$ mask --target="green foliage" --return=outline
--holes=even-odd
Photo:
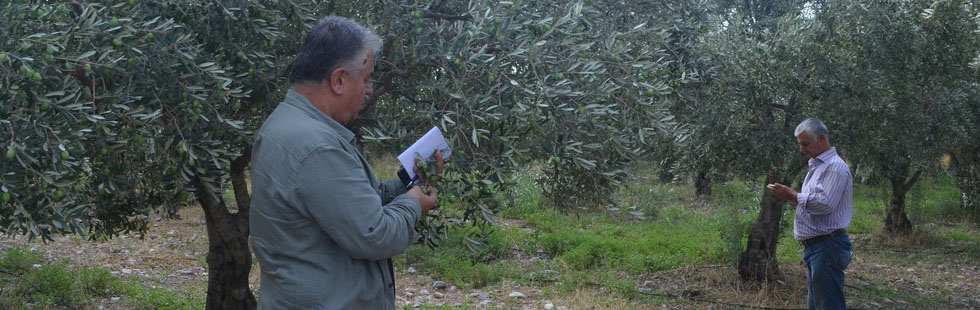
[[[365,130],[368,141],[405,141],[433,125],[440,126],[455,149],[453,161],[460,173],[459,179],[447,179],[446,189],[457,193],[462,202],[492,211],[499,203],[487,201],[492,192],[482,189],[504,182],[517,165],[540,161],[557,162],[562,169],[547,169],[548,191],[552,204],[588,207],[607,198],[617,181],[626,173],[620,168],[637,154],[638,148],[654,136],[674,133],[675,123],[657,100],[671,91],[672,80],[659,72],[668,63],[662,59],[668,52],[655,47],[665,39],[659,31],[669,26],[656,23],[653,4],[633,4],[644,15],[635,17],[606,3],[560,3],[527,1],[511,2],[485,1],[427,4],[392,1],[373,4],[363,18],[376,25],[388,45],[380,58],[388,60],[379,66],[379,86],[372,110],[361,116],[381,122],[379,128]],[[567,186],[558,180],[593,180]]]
[[[831,62],[824,69],[826,76],[821,82],[827,90],[817,102],[838,133],[836,142],[847,145],[845,153],[860,169],[860,174],[879,176],[892,183],[892,191],[903,197],[916,180],[913,176],[918,172],[939,171],[941,155],[948,152],[967,150],[975,142],[974,130],[977,114],[972,98],[976,98],[976,72],[967,65],[979,50],[977,36],[969,34],[980,26],[975,17],[976,3],[964,1],[921,1],[856,3],[848,1],[833,1],[817,12],[817,20],[824,22],[821,37],[825,39],[821,47]],[[903,205],[891,206],[899,211]]]
[[[716,255],[720,252],[721,244],[717,237],[715,224],[708,221],[692,219],[682,220],[672,223],[659,222],[643,224],[632,224],[610,223],[593,217],[594,222],[585,221],[557,227],[553,233],[538,236],[538,241],[547,254],[562,259],[574,270],[614,269],[635,272],[648,272],[672,269],[687,264],[715,263],[722,259]],[[529,223],[538,225],[532,218]]]
[[[510,189],[517,204],[501,208],[506,225],[499,225],[486,245],[486,251],[467,247],[465,240],[476,228],[450,231],[450,237],[438,248],[414,246],[396,260],[400,271],[412,266],[422,273],[431,273],[434,278],[447,281],[464,288],[476,288],[509,281],[541,287],[552,287],[562,292],[575,292],[587,287],[605,287],[618,296],[630,298],[645,298],[636,291],[636,276],[693,265],[731,263],[731,254],[739,254],[744,245],[747,226],[759,207],[760,188],[757,180],[745,181],[738,180],[714,184],[712,198],[693,205],[698,209],[691,210],[694,192],[685,184],[663,184],[653,181],[655,170],[644,170],[617,192],[618,200],[632,204],[648,203],[660,206],[640,206],[658,211],[656,218],[626,222],[614,212],[588,212],[571,215],[540,205],[542,193],[533,180],[540,172],[534,167],[512,176]],[[980,236],[973,225],[963,224],[946,228],[949,219],[943,214],[951,208],[949,192],[956,192],[950,177],[925,177],[920,185],[924,190],[915,206],[928,210],[921,213],[923,222],[940,224],[936,236],[937,240],[955,241],[962,245],[955,248],[971,255],[978,252]],[[883,199],[889,198],[885,185],[858,185],[855,189],[854,221],[848,231],[857,234],[866,234],[880,228],[884,208]],[[793,238],[791,227],[787,226],[778,237],[777,259],[780,264],[797,264],[801,261],[802,245]],[[557,271],[557,276],[542,282],[539,276],[546,270]],[[791,225],[795,213],[787,212],[782,225]],[[867,231],[855,228],[860,219],[868,223]]]
[[[802,260],[803,245],[797,240],[796,241],[793,235],[792,226],[787,229],[783,229],[778,239],[778,243],[776,251],[776,255],[777,261],[781,264],[793,264],[801,262]],[[793,214],[789,214],[783,219],[791,223],[795,218],[795,213]]]
[[[909,191],[908,212],[913,221],[926,223],[939,221],[955,223],[962,222],[969,219],[968,211],[959,204],[958,199],[961,193],[956,186],[953,177],[945,174],[925,177]],[[851,232],[866,233],[877,231],[887,208],[890,197],[890,186],[886,184],[855,184],[854,189],[854,210],[851,225],[847,230]]]
[[[418,246],[412,247],[396,259],[398,266],[403,269],[412,266],[432,273],[440,278],[462,286],[475,287],[481,287],[498,282],[506,278],[522,278],[525,273],[513,264],[504,263],[512,254],[512,249],[528,237],[526,233],[511,231],[499,231],[491,236],[481,247],[476,247],[467,241],[468,235],[467,231],[472,231],[476,228],[462,229],[464,228],[451,229],[441,246],[437,248]]]
[[[712,204],[719,206],[718,214],[719,228],[719,235],[723,244],[722,255],[723,261],[732,266],[736,266],[739,258],[745,247],[745,243],[754,214],[759,205],[758,191],[754,191],[749,188],[748,183],[738,182],[726,182],[717,186],[713,193]]]
[[[512,174],[508,181],[508,191],[498,192],[499,199],[510,202],[503,208],[498,213],[500,217],[512,219],[539,209],[544,207],[543,193],[536,181],[543,176],[540,165],[535,164],[531,164],[524,172]]]
[[[555,160],[553,165],[547,169],[545,174],[537,180],[542,186],[544,197],[549,204],[565,212],[597,209],[608,204],[612,201],[613,185],[610,180],[596,177],[589,169],[579,166],[579,164]]]
[[[860,233],[870,233],[880,228],[880,223],[887,208],[887,202],[889,198],[888,192],[880,186],[857,184],[854,186],[853,203],[853,215],[851,225],[848,229],[848,231]]]
[[[43,258],[39,255],[30,251],[24,247],[13,247],[6,250],[0,262],[0,268],[6,271],[16,273],[21,273],[29,271],[34,264],[38,264],[42,262]]]
[[[296,43],[311,20],[306,4],[289,1],[275,3],[247,1],[207,2],[172,0],[125,5],[94,1],[59,3],[41,1],[7,2],[0,7],[5,13],[4,34],[0,47],[8,61],[1,65],[0,120],[6,132],[1,146],[10,156],[0,164],[0,183],[11,198],[0,213],[0,223],[17,231],[44,237],[52,233],[106,234],[146,228],[148,215],[154,209],[176,210],[199,185],[219,194],[228,177],[230,163],[246,151],[251,133],[270,110],[284,80],[281,73],[294,53]]]
[[[980,164],[972,164],[962,163],[956,169],[956,183],[961,192],[960,201],[961,208],[958,213],[962,215],[962,218],[969,218],[976,222],[980,222]]]
[[[125,290],[128,297],[127,303],[134,309],[144,309],[148,310],[152,309],[171,310],[194,309],[205,309],[203,302],[204,298],[203,292],[198,289],[189,288],[184,292],[173,292],[164,288],[145,288],[142,284],[132,281],[126,284]]]
[[[24,248],[14,247],[4,251],[0,265],[0,306],[6,309],[14,309],[18,307],[45,308],[84,308],[94,300],[105,299],[112,297],[121,297],[124,303],[135,309],[203,309],[203,295],[199,292],[185,296],[177,295],[163,288],[148,288],[142,279],[127,280],[112,276],[107,269],[99,267],[88,267],[69,269],[66,262],[55,264],[45,264],[41,256]]]
[[[916,222],[925,222],[935,219],[939,219],[951,222],[961,222],[969,218],[969,214],[962,208],[958,199],[961,193],[955,184],[953,178],[948,175],[941,174],[934,176],[926,176],[910,190],[908,199],[910,219]]]
[[[619,214],[623,220],[645,220],[649,218],[672,218],[669,213],[678,210],[676,206],[693,204],[698,202],[691,199],[693,195],[693,188],[679,187],[669,182],[662,182],[653,176],[662,171],[652,169],[653,165],[640,163],[629,168],[634,177],[616,192],[614,204],[605,210],[612,214]]]

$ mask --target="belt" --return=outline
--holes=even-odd
[[[838,236],[845,233],[846,231],[844,228],[835,230],[830,233],[822,235],[817,236],[807,239],[801,241],[805,246],[809,246],[818,242]]]

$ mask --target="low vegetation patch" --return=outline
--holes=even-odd
[[[23,247],[13,247],[3,250],[0,262],[0,309],[65,309],[94,308],[98,305],[110,303],[118,303],[132,309],[203,309],[203,293],[176,293],[164,288],[145,287],[140,279],[130,278],[122,278],[112,275],[106,268],[94,267],[69,268],[67,261],[52,263],[45,262],[41,256]]]
[[[700,298],[793,307],[805,305],[805,268],[801,262],[802,245],[792,237],[793,206],[786,206],[777,254],[786,279],[760,291],[738,281],[734,266],[745,245],[748,228],[758,214],[761,187],[758,180],[714,183],[712,196],[696,200],[689,184],[658,183],[653,177],[640,175],[621,189],[614,204],[591,212],[564,212],[546,205],[535,182],[536,169],[530,169],[512,178],[510,192],[501,194],[500,199],[511,202],[497,213],[501,223],[489,238],[481,239],[478,228],[470,227],[453,230],[440,248],[414,246],[397,260],[400,268],[412,267],[421,272],[466,288],[479,288],[507,282],[517,282],[562,294],[577,294],[584,290],[610,291],[627,300],[698,299],[683,297],[687,294]],[[852,304],[876,307],[935,305],[955,300],[941,296],[949,290],[941,287],[942,279],[930,288],[889,286],[895,277],[902,277],[905,270],[887,271],[904,252],[918,251],[929,257],[937,253],[952,253],[967,261],[977,255],[980,232],[977,225],[956,219],[956,189],[947,176],[925,178],[910,194],[909,214],[919,228],[913,236],[882,236],[883,219],[889,192],[885,185],[856,184],[854,219],[850,228],[857,256],[849,271],[852,287],[848,292]],[[871,277],[862,277],[860,272],[886,265]],[[931,259],[912,255],[913,260],[925,262]],[[651,281],[665,276],[663,282]],[[962,267],[952,262],[952,268]]]

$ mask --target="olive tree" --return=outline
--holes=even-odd
[[[968,1],[919,1],[856,3],[845,1],[827,2],[826,16],[822,16],[828,26],[826,50],[838,65],[826,75],[827,87],[820,109],[827,112],[829,118],[839,124],[840,139],[850,146],[850,158],[868,173],[887,179],[892,190],[884,227],[887,232],[907,234],[912,231],[912,224],[906,213],[906,194],[915,185],[922,175],[939,169],[939,158],[944,153],[970,145],[975,109],[976,75],[968,66],[978,50],[976,36],[970,33],[976,29],[975,5]]]
[[[980,105],[974,103],[980,102],[980,51],[974,51],[974,58],[968,65],[965,78],[967,82],[967,102],[973,102],[961,115],[969,120],[961,123],[966,125],[956,130],[958,145],[952,150],[957,185],[961,190],[961,205],[974,221],[980,220],[980,139],[975,138],[980,136]],[[980,44],[980,5],[976,1],[964,2],[964,5],[969,5],[968,11],[973,17],[974,28],[972,38],[974,47]]]
[[[144,231],[153,210],[175,210],[179,205],[195,203],[203,208],[207,225],[209,278],[207,304],[209,309],[255,308],[255,299],[247,285],[251,259],[247,241],[249,202],[245,174],[250,157],[251,134],[281,95],[285,69],[308,24],[313,21],[315,1],[129,1],[91,1],[54,3],[46,1],[4,2],[0,46],[0,145],[7,156],[0,165],[4,207],[0,209],[0,223],[8,233],[20,232],[47,239],[53,234],[76,233],[96,238],[126,231]],[[234,189],[235,203],[222,198],[227,187]]]
[[[672,92],[673,79],[664,73],[666,50],[656,47],[663,40],[662,25],[655,25],[649,15],[635,16],[644,8],[625,4],[543,1],[475,1],[467,2],[435,1],[431,3],[378,2],[365,12],[364,18],[376,24],[386,41],[378,71],[374,105],[362,121],[381,125],[364,130],[365,138],[374,141],[404,137],[404,133],[416,133],[435,125],[443,129],[454,148],[461,151],[451,160],[458,177],[449,177],[447,186],[461,205],[481,207],[467,210],[464,215],[490,215],[496,202],[489,200],[492,188],[503,184],[514,168],[533,162],[547,162],[542,185],[551,202],[560,207],[594,207],[608,201],[613,187],[627,174],[622,168],[657,137],[683,135],[683,129],[663,106],[662,99]]]
[[[715,64],[710,81],[711,88],[705,95],[711,103],[700,105],[696,114],[712,122],[703,125],[712,130],[702,138],[712,142],[712,152],[707,162],[724,162],[731,166],[731,172],[744,177],[754,178],[761,174],[766,176],[760,188],[769,183],[791,184],[804,166],[803,157],[799,156],[792,133],[796,125],[809,111],[809,103],[814,99],[815,69],[810,60],[815,54],[817,22],[803,13],[803,3],[796,1],[766,1],[722,2],[719,11],[723,24],[709,35],[702,45]],[[761,282],[777,279],[780,275],[776,254],[777,243],[783,227],[783,214],[786,203],[763,189],[761,195],[759,216],[751,225],[745,249],[738,261],[739,274],[743,279]]]

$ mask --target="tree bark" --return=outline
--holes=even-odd
[[[707,171],[697,171],[694,182],[695,189],[695,193],[697,198],[701,198],[704,196],[711,196],[711,181]]]
[[[232,162],[231,169],[231,177],[238,211],[233,214],[229,212],[226,202],[208,187],[206,181],[199,178],[196,182],[196,195],[204,211],[208,230],[209,251],[206,258],[209,272],[206,309],[244,309],[251,310],[257,308],[257,302],[248,285],[249,275],[252,265],[251,253],[248,242],[249,236],[248,218],[249,214],[249,196],[245,180],[245,168],[250,161],[251,150],[246,149],[243,155]]]
[[[964,208],[966,213],[974,220],[980,220],[980,168],[974,167],[969,168],[960,168],[957,172],[957,185],[961,191],[961,198],[960,196],[961,207]]]
[[[976,152],[964,152],[960,155],[956,154],[951,155],[952,166],[955,172],[957,186],[961,191],[961,196],[960,198],[961,206],[970,218],[976,221],[980,219],[980,163],[974,158],[977,157]]]
[[[912,232],[912,225],[907,216],[905,210],[905,202],[906,194],[918,180],[921,175],[921,170],[916,172],[908,181],[904,180],[907,173],[907,168],[900,168],[901,172],[891,177],[892,192],[889,207],[886,213],[885,224],[885,229],[888,233],[897,234],[908,234]]]
[[[759,217],[752,225],[748,238],[746,249],[739,260],[738,269],[739,274],[742,279],[758,282],[765,282],[778,279],[781,275],[776,257],[776,248],[780,232],[780,224],[783,212],[784,201],[776,197],[769,190],[763,190],[763,196],[760,203],[761,208]],[[766,184],[777,183],[787,183],[779,177],[777,172],[771,170],[767,175]]]

